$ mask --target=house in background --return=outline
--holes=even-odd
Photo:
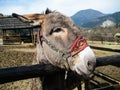
[[[10,16],[8,17],[0,17],[0,31],[1,29],[3,34],[2,35],[3,39],[2,37],[3,41],[3,44],[20,44],[24,42],[25,43],[34,43],[34,45],[36,40],[35,36],[36,37],[34,33],[35,32],[37,32],[38,28],[31,25],[29,24],[31,23],[23,22],[17,18]]]

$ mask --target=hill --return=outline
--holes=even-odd
[[[120,25],[120,12],[115,12],[117,13],[110,14],[105,16],[99,17],[88,22],[81,25],[83,28],[92,28],[100,26],[103,27],[108,27],[116,25]]]
[[[77,12],[77,13],[72,16],[71,17],[77,26],[82,26],[83,24],[88,22],[99,17],[105,16],[106,15],[96,10],[90,9],[85,9],[87,10],[82,10]]]

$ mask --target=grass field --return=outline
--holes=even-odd
[[[30,45],[9,45],[9,46],[7,45],[3,46],[5,45],[1,45],[0,48],[0,67],[9,67],[14,66],[27,65],[31,65],[32,61],[34,58],[35,54],[35,50],[34,46]],[[31,80],[29,79],[27,80],[23,80],[9,83],[3,84],[0,85],[0,90],[27,90],[29,81]]]
[[[34,60],[35,52],[35,47],[32,45],[28,44],[25,44],[21,45],[0,45],[0,66],[1,68],[4,67],[18,66],[23,65],[31,65],[33,58]],[[0,85],[0,90],[27,90],[29,81],[31,80],[29,79],[27,80],[23,80],[9,83],[3,84]],[[120,81],[120,71],[119,67],[112,66],[108,65],[110,66],[105,66],[97,68],[97,70],[101,71],[102,72],[111,76]],[[106,51],[94,50],[96,57],[99,56],[104,56],[109,55],[120,54],[118,53],[108,52]],[[100,45],[99,43],[98,45]]]
[[[0,42],[3,41],[0,37]]]
[[[120,49],[120,44],[119,44],[115,42],[110,42],[104,41],[102,45],[101,41],[88,41],[88,42],[90,45],[102,47],[115,49]]]

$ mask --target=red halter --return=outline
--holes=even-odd
[[[79,35],[77,39],[75,40],[70,49],[70,52],[72,56],[80,52],[88,46],[86,39],[82,37],[84,36],[80,35]]]
[[[88,46],[87,42],[85,38],[82,38],[84,37],[80,34],[77,38],[72,45],[70,49],[70,52],[69,52],[64,55],[68,56],[71,55],[69,56],[73,56],[80,52]],[[39,44],[41,41],[42,40],[46,42],[53,50],[61,52],[64,54],[63,52],[58,49],[44,38],[43,36],[41,40],[40,37],[42,33],[41,34],[39,30],[37,34],[39,34],[37,36],[37,40]]]

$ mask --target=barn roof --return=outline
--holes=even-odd
[[[13,17],[0,17],[0,29],[13,29],[26,28],[31,28],[34,27],[30,25],[30,23],[23,22],[17,18]]]

